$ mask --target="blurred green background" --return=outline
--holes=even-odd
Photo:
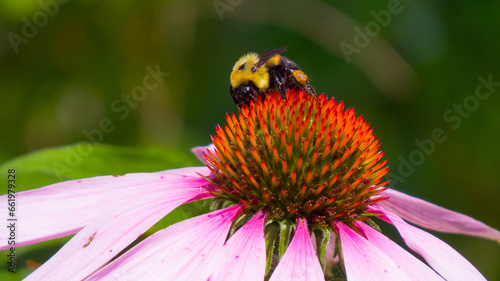
[[[30,0],[2,0],[0,4],[0,75],[1,117],[0,162],[42,149],[85,141],[129,147],[169,147],[187,156],[192,146],[207,144],[216,125],[224,123],[225,113],[237,111],[229,95],[229,75],[235,61],[248,51],[261,52],[288,44],[288,50],[284,55],[296,62],[309,74],[315,90],[344,101],[373,125],[391,166],[391,187],[474,217],[496,228],[500,228],[499,212],[500,186],[500,109],[500,64],[498,28],[500,24],[500,2],[496,1],[333,1],[254,1],[234,0],[200,1],[188,0],[166,1]],[[500,248],[496,242],[463,236],[433,233],[447,242],[475,265],[488,280],[500,280]],[[165,77],[157,76],[158,80],[145,79],[154,69],[169,74]],[[132,173],[142,169],[130,164],[125,170]],[[194,157],[188,156],[190,165],[196,164]],[[22,170],[17,176],[23,178]]]

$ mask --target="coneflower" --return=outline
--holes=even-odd
[[[241,108],[238,114],[227,115],[227,124],[217,127],[212,146],[192,149],[207,166],[119,176],[107,176],[64,182],[17,194],[18,204],[24,206],[18,210],[18,220],[24,224],[17,234],[17,247],[77,233],[74,237],[54,256],[29,276],[26,280],[319,280],[335,278],[353,280],[486,280],[462,255],[436,237],[407,223],[403,219],[433,230],[477,236],[500,241],[499,231],[471,218],[388,188],[382,178],[388,170],[373,129],[351,109],[324,96],[312,96],[302,92],[289,92],[285,101],[276,92],[271,93]],[[115,256],[164,216],[181,204],[204,199],[212,199],[213,212],[180,222],[157,232],[113,260]],[[424,263],[381,233],[374,219],[380,219],[394,225],[408,246],[424,259]],[[6,237],[1,236],[1,250],[9,248]],[[7,204],[7,195],[0,197],[0,204]]]

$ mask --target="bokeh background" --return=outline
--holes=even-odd
[[[391,166],[391,187],[474,217],[496,228],[500,228],[500,148],[500,38],[497,33],[500,22],[500,2],[496,1],[359,1],[280,0],[274,1],[226,0],[197,1],[193,0],[159,1],[37,0],[1,0],[0,5],[0,131],[0,161],[4,162],[37,150],[93,140],[98,143],[139,148],[166,147],[187,155],[191,146],[207,144],[216,125],[224,122],[225,113],[238,110],[229,96],[229,75],[235,60],[248,51],[261,52],[288,44],[288,51],[283,54],[299,64],[311,78],[311,82],[317,91],[344,101],[373,125]],[[481,239],[433,232],[465,256],[490,280],[500,280],[500,249],[498,243]],[[137,91],[152,69],[169,74],[143,94]],[[101,120],[110,120],[106,130],[101,129]],[[20,275],[4,275],[15,281]],[[131,165],[130,173],[141,169]],[[2,253],[2,274],[6,272]],[[425,149],[417,143],[426,143]]]

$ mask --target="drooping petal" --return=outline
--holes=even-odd
[[[368,240],[372,244],[387,255],[413,280],[440,281],[445,280],[429,267],[404,249],[382,234],[364,223],[360,222],[356,224],[360,229],[362,229]]]
[[[22,222],[22,227],[19,227],[16,237],[16,246],[21,246],[48,240],[73,234],[77,232],[99,216],[125,204],[145,194],[149,194],[167,190],[206,186],[210,183],[198,176],[194,177],[151,173],[136,173],[120,176],[104,176],[63,182],[32,190],[16,193],[17,206],[24,206],[16,211],[17,219]],[[7,232],[0,232],[0,251],[10,247],[7,242]],[[0,204],[7,207],[7,195],[0,196]],[[202,189],[200,194],[206,193]]]
[[[24,280],[80,280],[90,275],[105,264],[153,225],[172,210],[199,193],[199,188],[189,188],[169,190],[141,196],[121,207],[110,210],[82,229],[50,259]]]
[[[207,149],[213,152],[215,156],[215,146],[214,144],[210,144],[206,146],[201,146],[193,147],[191,150],[200,161],[206,164],[207,164],[207,161],[204,155],[205,154],[207,153]]]
[[[462,234],[476,236],[496,240],[500,243],[500,231],[490,227],[483,223],[463,214],[452,211],[415,197],[410,196],[395,190],[389,189],[383,192],[390,198],[376,204],[410,222],[429,229],[442,232]]]
[[[368,280],[373,281],[389,281],[393,280],[398,281],[407,280],[411,280],[411,278],[403,272],[396,262],[394,261],[387,255],[376,247],[370,242],[341,222],[337,222],[337,227],[339,233],[347,279],[350,281],[364,281]]]
[[[311,241],[310,234],[309,236],[307,221],[300,217],[297,222],[297,228],[291,242],[281,260],[271,276],[270,281],[280,281],[284,280],[291,281],[316,281],[325,280],[323,271]]]
[[[486,280],[474,266],[450,246],[434,236],[422,230],[412,226],[405,222],[398,216],[381,208],[377,208],[385,215],[384,219],[386,219],[396,227],[406,244],[414,251],[423,257],[432,268],[447,280]]]
[[[255,216],[242,227],[231,237],[217,254],[206,268],[210,274],[207,280],[231,281],[235,280],[256,281],[264,281],[266,264],[266,249],[264,229],[265,215],[261,210]]]
[[[232,221],[240,210],[241,206],[237,205],[232,207],[196,217],[178,223],[155,233],[134,247],[93,275],[88,280],[198,280],[203,277],[198,275],[214,252],[218,251],[223,245],[228,233]]]

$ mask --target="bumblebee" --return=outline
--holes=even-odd
[[[287,90],[302,90],[311,95],[315,95],[315,90],[309,83],[309,78],[296,63],[285,57],[279,54],[286,51],[287,47],[283,47],[265,52],[259,55],[255,53],[250,53],[243,56],[237,61],[233,68],[230,78],[230,93],[235,103],[239,107],[249,104],[251,100],[255,100],[258,95],[265,95],[268,90],[276,89],[280,94],[283,99],[286,99]]]

